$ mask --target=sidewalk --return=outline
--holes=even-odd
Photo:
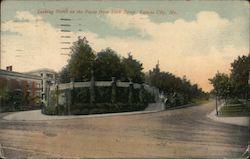
[[[105,117],[114,116],[129,115],[144,114],[148,113],[152,113],[162,111],[164,110],[164,105],[163,107],[161,103],[151,103],[145,110],[141,111],[128,112],[118,113],[97,114],[87,115],[66,115],[62,116],[52,115],[45,115],[41,113],[41,110],[25,111],[13,113],[9,115],[3,117],[3,119],[8,120],[14,120],[31,121],[50,120],[70,119],[88,118],[97,117]]]
[[[220,117],[216,116],[216,110],[213,110],[211,113],[207,114],[207,117],[215,121],[223,123],[235,125],[248,127],[250,126],[249,123],[250,120],[249,117]],[[219,111],[223,106],[223,104],[219,106],[218,109]]]

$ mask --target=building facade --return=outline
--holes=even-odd
[[[55,71],[51,69],[44,68],[42,69],[35,70],[28,72],[26,72],[26,74],[38,76],[40,76],[42,80],[41,81],[41,98],[45,104],[47,99],[46,96],[47,86],[50,85],[55,84],[56,80],[56,73]]]
[[[0,111],[24,110],[29,108],[32,107],[39,106],[40,102],[39,104],[41,93],[41,81],[42,81],[41,77],[22,73],[14,72],[10,70],[4,70],[0,69]]]
[[[35,109],[40,108],[40,107],[42,103],[46,103],[46,90],[47,86],[55,83],[56,76],[56,72],[50,69],[41,69],[28,72],[25,73],[13,72],[12,69],[6,68],[8,69],[4,70],[0,69],[0,112],[3,111],[9,111],[24,110]]]

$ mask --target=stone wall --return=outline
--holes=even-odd
[[[70,114],[72,106],[83,104],[95,105],[94,107],[99,104],[113,105],[117,105],[117,107],[124,104],[132,107],[132,105],[144,105],[149,102],[148,94],[151,94],[150,97],[154,97],[154,101],[158,100],[159,93],[158,89],[145,84],[140,84],[131,82],[124,82],[116,81],[115,78],[112,78],[112,81],[94,81],[94,79],[88,82],[76,82],[72,81],[69,83],[60,84],[56,84],[47,88],[47,101],[44,106],[50,109],[51,108],[61,108],[65,110],[69,114]],[[80,101],[79,96],[81,96]],[[128,109],[133,110],[132,108]],[[102,100],[99,99],[102,98]]]

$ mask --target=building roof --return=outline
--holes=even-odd
[[[40,76],[32,75],[29,74],[16,72],[12,71],[8,71],[0,69],[0,76],[7,76],[15,78],[22,78],[36,80],[41,80],[41,77]]]
[[[26,74],[30,74],[35,73],[44,72],[55,73],[57,72],[51,69],[46,68],[42,68],[40,69],[34,70],[26,72],[24,73]]]

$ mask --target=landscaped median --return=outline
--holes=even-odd
[[[25,111],[12,113],[3,117],[4,120],[24,121],[34,121],[53,120],[59,120],[72,119],[89,118],[104,117],[117,116],[132,115],[145,114],[150,113],[154,113],[159,112],[164,110],[164,107],[162,103],[150,103],[145,110],[139,111],[128,112],[112,113],[101,114],[83,115],[69,115],[65,116],[59,115],[46,115],[41,113],[41,110],[39,110]]]
[[[231,102],[226,103],[222,103],[218,108],[218,117],[216,114],[216,109],[215,109],[210,113],[206,116],[209,118],[215,121],[219,122],[224,123],[241,126],[249,127],[249,107],[246,103],[242,102],[239,103]]]
[[[219,111],[219,116],[224,117],[249,117],[250,115],[250,106],[243,102],[239,102],[241,103],[235,103],[237,104],[230,103],[226,104],[222,107],[221,108]]]
[[[87,82],[76,82],[72,81],[69,83],[57,84],[50,87],[48,93],[47,92],[48,101],[42,109],[42,113],[49,115],[82,115],[93,114],[114,113],[125,112],[140,111],[145,109],[149,103],[155,102],[157,97],[159,93],[158,89],[149,86],[144,84],[133,83],[132,81],[128,82],[124,82],[116,81],[113,76],[112,81],[94,81],[94,78]]]

